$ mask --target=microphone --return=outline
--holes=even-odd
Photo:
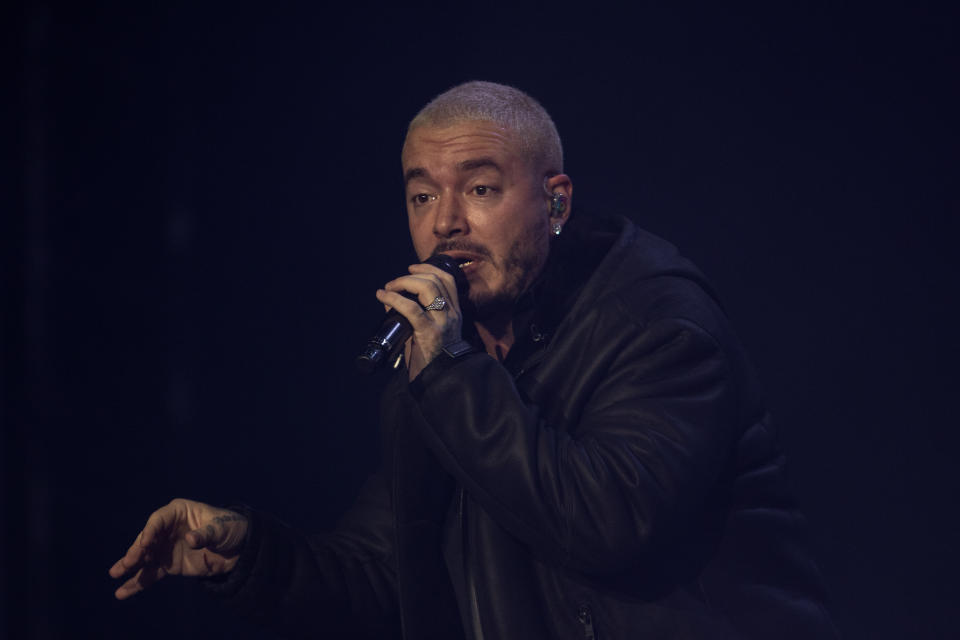
[[[413,331],[407,319],[393,308],[387,314],[378,331],[369,340],[355,361],[357,368],[363,373],[368,374],[377,370],[385,363],[394,361]],[[432,265],[452,275],[455,280],[461,308],[467,303],[468,282],[456,259],[444,254],[434,254],[423,263]],[[403,291],[402,295],[419,302],[414,294]]]

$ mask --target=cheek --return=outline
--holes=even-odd
[[[542,219],[538,218],[530,228],[528,239],[531,267],[538,269],[542,267],[546,260],[549,252],[549,244],[550,240],[549,229],[549,220],[545,215]]]
[[[550,222],[548,216],[536,216],[529,219],[524,227],[524,241],[528,246],[530,251],[539,253],[547,248],[549,243],[549,230]]]
[[[432,234],[428,233],[425,234],[423,224],[417,225],[411,218],[408,224],[409,231],[414,250],[421,261],[428,257],[432,247],[430,243]]]

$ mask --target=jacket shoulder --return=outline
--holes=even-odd
[[[665,320],[682,320],[698,326],[719,342],[726,342],[733,339],[722,306],[711,285],[695,265],[680,254],[674,245],[636,226],[629,220],[623,218],[617,221],[620,226],[619,233],[589,279],[570,311],[570,318],[589,316],[592,309],[616,309],[622,320],[642,327]]]

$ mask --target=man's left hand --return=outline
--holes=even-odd
[[[376,292],[377,299],[389,308],[394,308],[410,322],[414,332],[406,347],[406,355],[410,381],[414,379],[441,351],[443,347],[460,339],[462,334],[462,314],[453,276],[436,267],[426,264],[416,264],[409,267],[410,274],[388,282],[384,287]],[[439,298],[447,302],[442,309],[430,310],[425,308]],[[400,290],[414,294],[420,303],[400,295]]]

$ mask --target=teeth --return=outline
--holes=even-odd
[[[473,262],[471,259],[460,264],[459,266],[462,270],[465,266],[472,264]]]

